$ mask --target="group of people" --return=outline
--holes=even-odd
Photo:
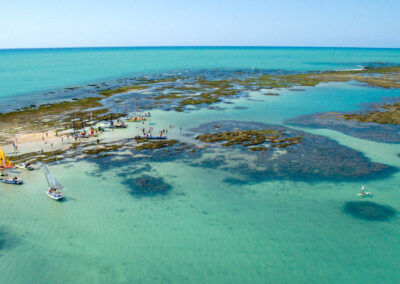
[[[143,136],[147,137],[151,137],[152,135],[153,127],[150,126],[148,130],[147,130],[143,127],[141,128],[142,134]]]
[[[97,134],[96,130],[92,127],[90,127],[88,133],[85,129],[77,134],[74,135],[75,140],[77,140],[79,138],[88,138],[92,136],[92,137],[96,137],[97,135]]]
[[[152,137],[153,128],[151,125],[147,131],[145,127],[142,127],[141,129],[142,135],[145,137]],[[158,137],[163,137],[168,133],[168,129],[172,129],[173,127],[173,125],[171,124],[167,127],[169,128],[165,128],[161,129],[158,133]]]

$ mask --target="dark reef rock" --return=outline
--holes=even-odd
[[[16,243],[16,239],[9,231],[6,226],[0,226],[0,251],[8,249],[13,248]]]
[[[324,128],[338,131],[348,135],[372,141],[388,143],[400,143],[400,125],[392,125],[372,123],[364,123],[352,120],[345,120],[339,117],[330,115],[326,113],[318,113],[299,117],[292,119],[286,120],[285,123],[291,125],[312,128]]]
[[[241,185],[239,186],[249,184],[249,182],[244,180],[233,178],[228,178],[230,177],[226,178],[222,181],[228,184],[235,185]]]
[[[386,205],[380,205],[376,203],[368,201],[354,201],[348,202],[344,205],[344,212],[356,218],[368,221],[388,221],[397,215],[397,211],[393,208]]]
[[[174,145],[175,144],[179,143],[178,141],[173,139],[171,140],[160,140],[162,141],[156,140],[149,140],[145,138],[136,138],[136,143],[142,143],[134,148],[137,150],[151,150],[155,149],[166,148]]]
[[[224,165],[226,159],[224,155],[218,155],[212,158],[208,158],[198,161],[198,160],[190,165],[195,166],[196,166],[204,168],[217,168],[222,165]]]
[[[322,136],[309,134],[304,132],[281,126],[254,122],[224,121],[216,121],[207,123],[194,130],[197,133],[219,133],[222,131],[230,131],[256,129],[271,129],[283,132],[290,137],[302,137],[302,142],[283,149],[268,147],[266,151],[254,151],[242,145],[234,145],[229,147],[225,147],[211,144],[209,148],[218,147],[228,149],[225,151],[226,159],[225,164],[219,164],[220,168],[226,170],[236,178],[251,183],[264,181],[270,179],[292,179],[308,181],[329,180],[335,180],[342,181],[375,179],[388,177],[395,172],[397,172],[397,168],[370,161],[359,152],[341,145],[334,141]],[[235,148],[237,155],[232,155]],[[216,124],[220,126],[217,130],[215,127]],[[201,162],[196,165],[202,166]],[[242,159],[237,157],[242,155]],[[227,182],[231,182],[228,178]]]
[[[394,167],[372,162],[361,153],[357,151],[346,147],[324,136],[314,135],[279,125],[273,125],[256,122],[226,121],[215,121],[204,124],[183,136],[194,138],[205,134],[232,133],[246,134],[267,131],[279,133],[287,139],[301,137],[301,143],[292,143],[284,148],[274,146],[274,142],[269,139],[260,140],[252,139],[251,144],[260,144],[248,147],[248,143],[228,143],[229,145],[222,146],[226,141],[211,142],[207,139],[198,139],[196,144],[177,143],[165,148],[136,150],[132,141],[124,141],[121,154],[118,149],[96,159],[90,158],[88,160],[98,165],[103,171],[112,170],[119,168],[124,169],[120,176],[127,181],[121,183],[132,189],[132,195],[139,195],[132,179],[126,180],[126,173],[134,175],[150,174],[152,170],[149,163],[166,162],[179,160],[189,166],[211,169],[216,168],[227,172],[227,177],[224,181],[231,184],[242,185],[260,182],[273,179],[285,179],[298,180],[310,182],[327,180],[340,181],[363,181],[388,177],[399,170]],[[264,151],[254,151],[253,147],[262,147]],[[211,135],[211,139],[220,137]],[[246,137],[242,142],[249,139]]]
[[[243,106],[235,106],[234,109],[239,110],[244,110],[249,109],[247,107]]]
[[[265,151],[269,149],[267,147],[259,146],[257,145],[269,145],[270,147],[283,148],[289,147],[296,144],[301,143],[301,136],[295,137],[288,136],[284,131],[272,129],[253,129],[249,130],[245,130],[223,131],[216,133],[210,133],[198,135],[195,138],[201,141],[208,143],[223,143],[219,145],[228,147],[234,145],[240,145],[246,147],[252,151]]]
[[[171,185],[165,182],[163,178],[157,178],[147,175],[143,175],[139,177],[132,179],[128,179],[123,183],[128,186],[130,190],[129,193],[134,196],[140,197],[141,196],[152,196],[161,194],[165,194],[172,189]]]

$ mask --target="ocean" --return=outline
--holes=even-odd
[[[66,202],[56,203],[45,196],[47,185],[42,170],[20,173],[26,184],[19,187],[0,185],[0,283],[397,283],[399,278],[400,247],[399,190],[400,144],[382,143],[354,137],[334,130],[294,127],[307,133],[324,137],[343,148],[355,151],[371,163],[380,163],[396,169],[389,175],[341,179],[308,177],[255,175],[247,168],[234,168],[231,163],[247,160],[240,152],[205,151],[201,157],[178,159],[165,156],[146,159],[121,151],[117,158],[73,159],[48,165],[52,172],[65,187]],[[400,63],[400,49],[224,47],[170,47],[164,48],[100,48],[9,50],[0,50],[0,112],[38,102],[52,102],[61,99],[44,94],[72,87],[145,75],[222,70],[226,72],[257,70],[276,72],[297,72],[353,69],[368,65]],[[218,109],[204,108],[187,112],[152,110],[151,124],[160,129],[173,124],[170,135],[183,141],[193,141],[196,128],[209,122],[230,121],[270,124],[287,127],[286,120],[321,112],[347,112],[363,110],[367,105],[400,96],[400,90],[373,88],[352,82],[342,83],[324,83],[298,91],[283,89],[274,91],[280,96],[266,96],[258,91],[251,91],[248,95],[217,103]],[[154,187],[169,188],[164,194],[137,194],[135,178],[157,177]],[[139,130],[131,125],[128,129],[106,134],[111,137],[134,136]],[[363,200],[357,194],[363,184],[374,196]]]

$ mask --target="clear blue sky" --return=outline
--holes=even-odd
[[[0,0],[0,48],[56,47],[95,46],[131,46],[222,45],[302,46],[349,46],[372,47],[400,47],[400,0],[272,0],[222,0],[218,1],[208,0],[195,1],[191,0],[116,0],[112,1],[94,0]]]

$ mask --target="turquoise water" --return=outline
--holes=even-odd
[[[365,186],[375,195],[367,200],[361,200],[357,195],[363,182],[271,180],[241,185],[227,184],[224,180],[230,173],[220,168],[206,168],[191,166],[179,159],[159,162],[138,160],[129,154],[122,164],[113,159],[91,160],[50,165],[51,170],[66,188],[67,201],[60,203],[51,201],[45,196],[46,182],[41,170],[19,174],[27,183],[20,187],[0,186],[0,283],[277,283],[397,283],[399,278],[400,223],[398,215],[384,221],[373,221],[355,217],[343,210],[348,202],[369,201],[400,211],[398,188],[400,177],[399,172],[385,179],[371,179]],[[195,142],[189,130],[203,123],[219,120],[242,120],[278,124],[283,124],[286,119],[322,111],[349,111],[362,109],[364,103],[376,102],[386,97],[399,97],[400,90],[386,90],[355,85],[351,83],[329,83],[298,91],[280,90],[280,96],[267,96],[253,91],[250,96],[231,100],[233,104],[218,103],[224,110],[201,109],[187,113],[153,111],[151,120],[155,128],[162,128],[172,123],[176,126],[169,135],[190,142]],[[247,53],[246,57],[232,62],[229,56],[220,59],[221,49],[183,49],[192,57],[203,57],[189,53],[214,53],[215,62],[188,63],[171,61],[170,65],[159,62],[144,64],[143,71],[122,65],[101,74],[92,67],[84,67],[71,62],[69,68],[88,68],[87,75],[71,74],[64,79],[54,75],[56,82],[43,73],[30,75],[41,77],[34,88],[20,81],[19,97],[25,92],[62,87],[140,72],[165,72],[185,68],[246,68],[255,67],[269,69],[299,70],[341,68],[360,62],[395,62],[399,59],[395,50],[299,49],[279,49],[227,49],[226,54]],[[400,145],[379,143],[352,137],[335,131],[322,129],[304,129],[308,132],[328,137],[347,147],[359,151],[372,161],[400,167]],[[137,169],[147,169],[144,174],[163,178],[172,188],[166,195],[133,197],[125,180],[143,175]],[[42,51],[51,53],[48,60],[68,61],[70,55],[80,53],[80,62],[89,62],[111,50],[86,50]],[[138,131],[134,126],[126,130],[112,132],[111,136],[132,136]],[[116,50],[115,58],[134,53],[133,49]],[[179,49],[154,50],[154,59],[162,53],[174,52],[178,53]],[[268,52],[278,52],[283,60],[274,59],[261,54]],[[47,58],[39,51],[20,51],[35,54]],[[151,54],[151,48],[140,51]],[[10,57],[17,56],[17,52],[11,51]],[[44,64],[32,59],[34,65]],[[207,153],[213,159],[217,153]],[[309,64],[318,60],[322,64]],[[177,126],[183,126],[180,134]],[[237,155],[233,149],[229,155]],[[246,109],[235,109],[238,105]]]
[[[269,70],[281,70],[298,71],[355,68],[367,63],[400,63],[400,49],[368,49],[346,48],[308,48],[252,47],[248,48],[238,47],[167,47],[163,48],[108,48],[42,49],[0,50],[0,98],[15,96],[73,86],[135,75],[187,70],[218,69],[226,69],[231,70],[255,68]]]

